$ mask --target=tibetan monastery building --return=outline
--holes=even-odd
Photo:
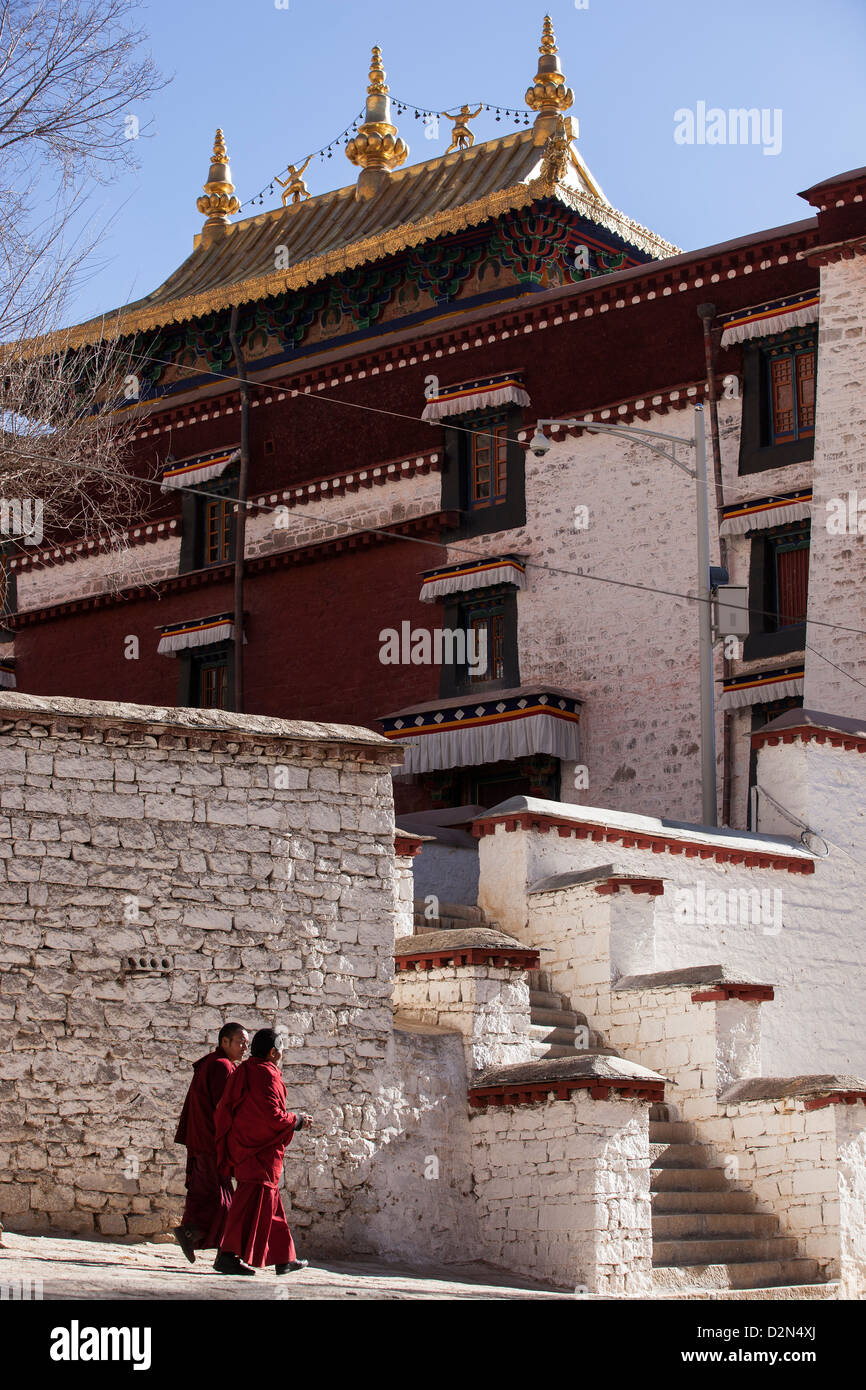
[[[241,219],[221,130],[198,208],[206,219],[189,256],[153,294],[74,330],[76,343],[120,336],[140,362],[137,395],[120,405],[136,422],[129,468],[149,480],[150,502],[120,553],[87,535],[13,555],[0,678],[27,693],[170,706],[241,708],[248,713],[366,725],[406,744],[406,761],[396,781],[398,811],[497,804],[516,794],[698,820],[701,806],[695,484],[635,438],[545,424],[546,454],[528,449],[539,419],[618,423],[691,439],[702,406],[710,456],[710,559],[748,592],[749,626],[740,639],[720,629],[714,652],[720,821],[748,825],[751,732],[794,706],[866,716],[863,453],[866,436],[866,170],[837,175],[806,191],[803,220],[685,253],[611,205],[579,152],[573,102],[548,19],[527,100],[530,124],[477,144],[465,111],[447,151],[415,163],[396,125],[379,49],[373,49],[365,118],[344,150],[354,168],[346,186],[310,197],[300,169],[290,169],[280,206]]]

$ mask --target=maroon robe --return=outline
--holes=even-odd
[[[286,1091],[279,1069],[265,1059],[250,1058],[237,1068],[224,1093],[215,1117],[218,1169],[223,1176],[234,1176],[237,1182],[220,1247],[222,1252],[232,1253],[248,1264],[258,1267],[295,1262],[296,1254],[279,1190],[285,1149],[299,1125],[298,1117],[286,1109]]]
[[[184,1144],[187,1149],[186,1183],[187,1199],[181,1223],[196,1233],[192,1243],[195,1249],[219,1247],[226,1215],[233,1195],[230,1181],[219,1174],[217,1169],[214,1115],[227,1083],[237,1067],[223,1052],[217,1051],[198,1059],[193,1068],[194,1075],[185,1100],[175,1138],[176,1143]]]

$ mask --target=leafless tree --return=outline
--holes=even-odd
[[[0,542],[16,536],[24,499],[30,504],[31,531],[4,545],[34,544],[33,517],[38,510],[40,531],[116,538],[141,505],[139,486],[127,476],[124,455],[131,430],[130,411],[111,409],[136,398],[135,364],[114,334],[87,334],[88,343],[62,328],[71,292],[86,273],[101,231],[85,221],[86,204],[96,184],[107,181],[136,166],[137,138],[146,133],[145,104],[164,82],[144,49],[145,37],[135,24],[136,3],[125,0],[0,0],[0,495]]]

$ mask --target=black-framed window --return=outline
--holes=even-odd
[[[234,470],[229,474],[202,484],[199,489],[191,489],[182,494],[183,532],[181,546],[180,572],[210,567],[234,561],[234,545],[237,525],[234,501],[237,497],[238,473]]]
[[[753,534],[751,538],[751,553],[749,583],[749,606],[753,610],[750,617],[750,633],[744,644],[744,660],[753,660],[803,649],[807,611],[810,544],[810,521],[806,519]]]
[[[513,406],[507,410],[480,412],[455,417],[454,424],[443,424],[443,446],[442,505],[444,510],[459,510],[462,514],[459,527],[445,535],[444,539],[455,539],[523,526],[526,520],[525,491],[525,455],[516,437],[522,426],[522,411]]]
[[[512,688],[519,685],[519,671],[517,637],[517,593],[512,585],[501,585],[444,603],[442,607],[442,624],[445,629],[466,631],[466,659],[442,667],[439,692],[442,697],[475,693],[481,694],[490,690]],[[484,650],[486,657],[485,668],[474,675],[469,663],[470,645],[469,635],[476,633],[474,651]],[[486,640],[484,649],[477,646],[478,637],[482,633]]]
[[[817,330],[815,326],[745,344],[743,352],[743,407],[739,471],[742,475],[811,459],[814,451],[814,440],[817,364]]]
[[[228,709],[233,709],[234,655],[234,643],[220,643],[181,653],[179,659],[179,681],[180,685],[178,704],[182,707]]]

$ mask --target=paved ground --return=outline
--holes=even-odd
[[[312,1262],[307,1270],[278,1278],[272,1270],[259,1271],[254,1278],[217,1276],[212,1270],[213,1254],[204,1253],[192,1267],[174,1243],[126,1243],[113,1240],[15,1234],[7,1231],[1,1237],[6,1248],[0,1250],[0,1298],[20,1297],[31,1289],[47,1300],[175,1300],[179,1299],[240,1300],[306,1299],[447,1300],[561,1299],[570,1295],[532,1280],[515,1280],[484,1264],[433,1266],[421,1270],[375,1262]]]

